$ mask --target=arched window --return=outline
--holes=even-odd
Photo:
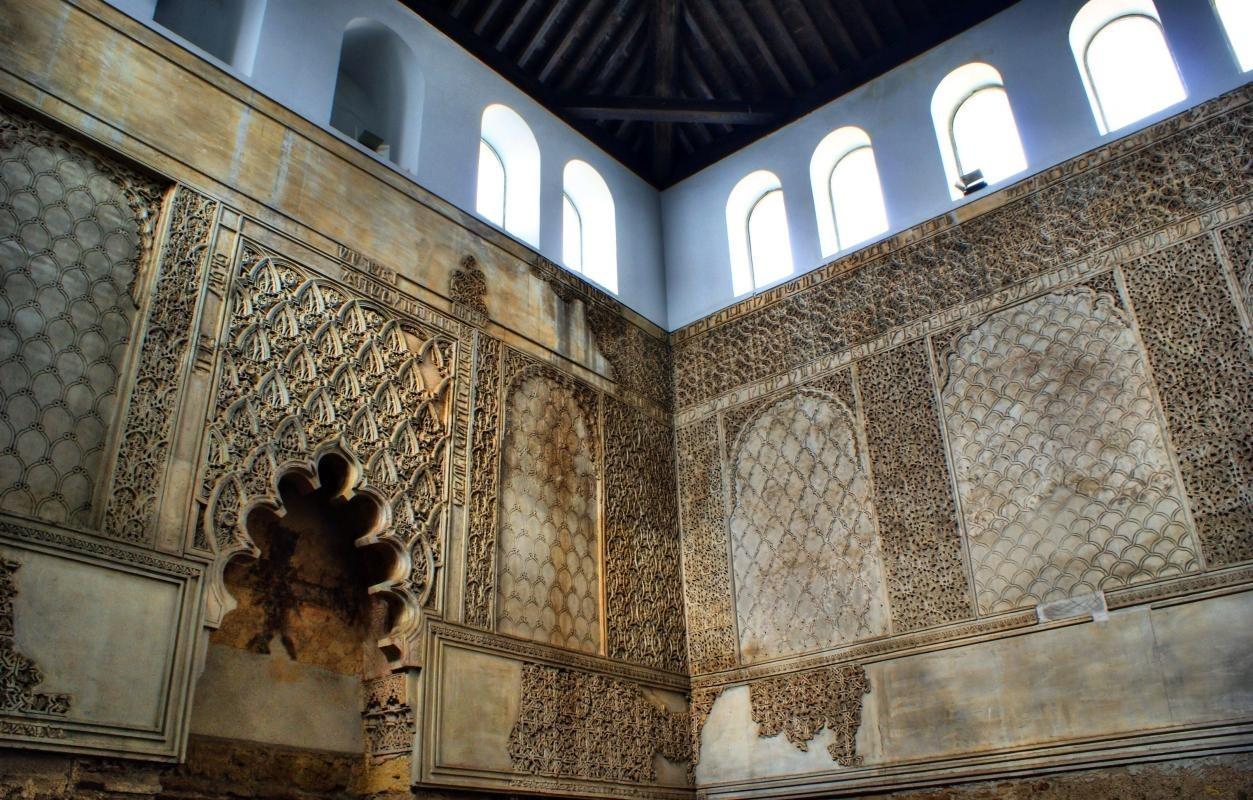
[[[615,206],[609,187],[598,172],[586,162],[576,159],[566,163],[563,174],[563,262],[572,270],[581,272],[588,278],[615,293],[618,289]]]
[[[811,158],[810,173],[823,256],[829,256],[869,239],[888,230],[888,222],[876,163],[869,136],[860,128],[849,126],[834,130],[820,142]]]
[[[348,25],[342,40],[337,81],[330,116],[331,126],[383,158],[412,171],[416,171],[420,121],[424,92],[424,83],[414,52],[398,35],[381,23],[358,17]]]
[[[1186,92],[1165,38],[1157,11],[1152,0],[1091,0],[1076,15],[1070,28],[1070,43],[1101,134],[1123,128],[1185,99]]]
[[[1025,170],[1027,163],[1010,103],[1000,73],[990,65],[976,62],[964,65],[950,72],[937,87],[932,99],[932,115],[952,198],[957,199],[982,187],[983,183],[962,181],[964,177],[979,169],[987,185],[998,183]]]
[[[1233,52],[1242,71],[1253,70],[1253,4],[1247,0],[1214,0],[1214,4]]]
[[[539,226],[540,152],[535,138],[526,122],[510,107],[493,103],[485,109],[482,117],[476,201],[477,214],[535,247],[539,241]]]
[[[761,170],[749,174],[733,188],[726,209],[734,294],[741,295],[771,284],[792,274],[793,265],[784,198],[780,181],[772,172]]]
[[[266,9],[266,0],[220,0],[210,3],[199,0],[156,0],[153,16],[154,21],[243,73],[251,74],[259,40],[262,19]]]

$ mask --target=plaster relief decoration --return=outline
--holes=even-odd
[[[520,714],[509,735],[508,750],[514,771],[522,774],[634,784],[649,784],[657,782],[656,755],[676,763],[689,762],[691,754],[688,714],[669,711],[634,684],[597,674],[528,663],[522,669]]]
[[[219,204],[182,186],[177,189],[170,205],[169,233],[163,248],[140,349],[139,366],[130,400],[107,512],[106,532],[111,536],[140,544],[152,544],[157,506],[162,497],[163,473],[171,446],[182,372],[189,349],[193,343],[196,308]]]
[[[672,431],[669,426],[612,397],[605,397],[605,459],[604,514],[607,654],[613,658],[684,674],[687,666],[676,500]]]
[[[475,325],[482,326],[489,320],[489,314],[485,299],[487,288],[486,278],[473,256],[465,256],[460,263],[460,268],[454,271],[450,279],[450,296],[456,313],[463,318]]]
[[[871,689],[864,668],[859,665],[848,665],[761,679],[750,684],[751,717],[758,726],[758,735],[764,738],[773,737],[783,733],[789,742],[802,751],[808,751],[808,743],[824,729],[831,731],[833,740],[827,749],[832,759],[844,767],[856,767],[862,765],[862,757],[856,753],[856,737],[861,721],[864,697]]]
[[[207,436],[205,500],[201,535],[218,555],[219,565],[234,552],[255,551],[243,527],[250,510],[260,505],[279,509],[278,479],[293,468],[313,479],[319,455],[333,449],[350,461],[353,477],[347,491],[367,493],[384,509],[383,519],[358,544],[381,544],[400,558],[401,570],[378,589],[401,603],[392,638],[400,648],[417,627],[420,610],[430,604],[443,558],[445,508],[447,504],[451,389],[456,343],[307,272],[296,264],[246,243],[231,290],[229,319],[221,354],[216,407]]]
[[[413,751],[416,726],[414,710],[408,699],[407,679],[404,673],[394,673],[365,682],[363,720],[366,753],[371,756],[409,754]]]
[[[1050,294],[998,312],[953,342],[942,397],[980,612],[995,613],[1198,570],[1195,536],[1166,446],[1162,422],[1148,384],[1144,358],[1129,325],[1111,296],[1083,288]]]
[[[69,695],[44,693],[36,690],[44,679],[38,666],[17,649],[15,641],[15,622],[13,601],[17,593],[15,573],[21,566],[20,562],[0,557],[0,713],[11,714],[63,715],[69,711],[71,699]]]
[[[470,445],[470,470],[464,601],[464,622],[487,630],[491,625],[495,583],[497,507],[500,465],[500,368],[501,346],[498,340],[480,332],[476,336],[476,359],[472,416],[473,428]]]
[[[1241,297],[1245,312],[1248,318],[1253,322],[1253,222],[1246,222],[1223,231],[1221,235]]]
[[[739,663],[729,562],[727,553],[721,458],[719,454],[717,419],[710,418],[678,430],[676,437],[679,500],[689,656],[692,673],[697,674],[733,667]]]
[[[729,527],[734,568],[736,606],[743,659],[746,663],[812,651],[888,632],[889,620],[869,474],[854,432],[854,419],[842,402],[824,392],[805,390],[764,406],[746,425],[732,448],[732,500]]]
[[[502,462],[496,630],[510,635],[595,654],[601,651],[600,576],[597,443],[599,439],[598,398],[594,392],[546,366],[520,364],[525,358],[508,350],[513,369],[506,409]]]
[[[142,177],[91,155],[59,135],[8,111],[0,110],[0,405],[6,412],[0,427],[0,509],[53,522],[95,528],[98,500],[96,496],[119,406],[118,387],[127,362],[137,309],[141,267],[151,246],[152,230],[160,199],[158,188]]]

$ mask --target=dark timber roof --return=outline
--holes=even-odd
[[[1012,5],[1015,0],[400,0],[658,188],[662,189]]]

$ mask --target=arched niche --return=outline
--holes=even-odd
[[[154,21],[243,73],[251,74],[254,64],[267,0],[218,0],[212,3],[201,0],[156,0],[153,15]]]
[[[424,93],[424,79],[414,52],[401,37],[382,23],[366,18],[358,18],[349,23],[342,39],[337,79],[330,115],[330,125],[378,156],[416,173]]]

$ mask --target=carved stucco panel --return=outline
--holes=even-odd
[[[58,134],[10,112],[0,110],[0,409],[0,509],[49,521],[94,527],[97,481],[108,460],[107,450],[119,403],[118,388],[126,368],[136,314],[140,270],[151,247],[152,228],[159,204],[159,190],[146,180],[85,151]]]
[[[501,346],[498,340],[481,332],[476,335],[476,361],[470,449],[470,473],[467,533],[464,620],[467,624],[486,629],[491,627],[495,579],[498,490],[500,467],[500,436]]]
[[[71,700],[70,695],[39,692],[38,688],[44,678],[37,664],[17,649],[15,638],[14,598],[18,591],[16,574],[22,565],[17,561],[0,557],[0,713],[15,714],[64,715],[69,711]]]
[[[888,632],[889,622],[870,481],[850,411],[832,396],[807,389],[767,406],[744,429],[732,447],[732,501],[729,524],[742,658],[747,663],[778,656],[798,654]]]
[[[595,398],[589,390],[544,367],[524,369],[512,384],[506,403],[502,464],[496,611],[499,632],[596,654],[601,648],[600,574],[597,453],[598,423]]]
[[[784,734],[788,741],[802,751],[808,751],[808,743],[824,729],[830,730],[834,738],[827,751],[833,760],[845,767],[861,766],[863,760],[856,750],[856,735],[861,723],[864,696],[872,691],[864,669],[861,665],[848,665],[794,673],[761,679],[750,683],[750,703],[752,719],[758,724],[758,736],[771,737]]]
[[[1198,237],[1130,263],[1126,268],[1127,288],[1151,364],[1203,550],[1209,566],[1225,565],[1253,559],[1253,413],[1253,345],[1239,318],[1234,297],[1223,275],[1212,238]]]
[[[1109,295],[1078,289],[1050,294],[996,313],[956,339],[946,362],[948,377],[942,396],[980,612],[994,613],[1190,572],[1200,567],[1191,524],[1167,449],[1160,416],[1150,390],[1143,357],[1133,331]]]

